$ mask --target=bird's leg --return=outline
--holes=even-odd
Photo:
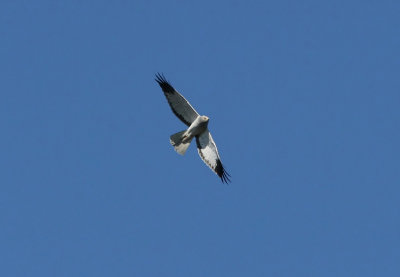
[[[188,141],[190,141],[190,134],[189,133],[185,133],[182,137],[182,142],[184,143]]]

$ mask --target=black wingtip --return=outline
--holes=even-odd
[[[231,181],[229,177],[231,176],[229,174],[225,169],[221,177],[222,184],[223,183],[227,184],[231,183]]]
[[[218,160],[217,163],[216,171],[218,176],[221,178],[222,183],[229,184],[231,181],[229,177],[231,177],[230,175],[223,166],[220,160]]]
[[[156,77],[155,81],[156,81],[160,84],[164,82],[168,82],[167,81],[162,73],[157,72],[155,75]]]
[[[171,84],[166,80],[165,76],[161,73],[156,73],[155,76],[156,76],[155,80],[159,85],[164,92],[167,93],[171,93],[175,91]]]

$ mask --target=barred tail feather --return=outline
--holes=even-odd
[[[173,147],[174,147],[175,151],[181,155],[184,155],[190,144],[192,139],[183,141],[184,139],[184,133],[187,131],[185,130],[180,132],[179,132],[170,136],[170,142]]]

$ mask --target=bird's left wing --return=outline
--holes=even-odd
[[[199,155],[204,162],[220,177],[223,183],[227,183],[230,182],[229,175],[223,166],[221,161],[219,155],[216,145],[212,137],[210,132],[207,130],[200,135],[196,137],[196,141]]]
[[[159,74],[156,74],[156,79],[155,79],[162,89],[174,114],[184,123],[188,126],[192,125],[190,124],[200,115],[196,111],[185,98],[170,85],[163,75]]]

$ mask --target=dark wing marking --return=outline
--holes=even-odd
[[[164,93],[171,108],[173,112],[182,122],[188,126],[192,125],[190,124],[200,115],[196,111],[184,97],[172,87],[172,85],[167,81],[163,75],[158,73],[155,80],[160,86]]]
[[[220,159],[218,151],[215,142],[214,142],[210,132],[208,130],[199,136],[196,136],[196,142],[198,150],[199,155],[203,161],[207,164],[209,168],[215,172],[221,179],[222,182],[225,183],[231,182],[229,177],[230,177],[229,173],[225,169]]]

